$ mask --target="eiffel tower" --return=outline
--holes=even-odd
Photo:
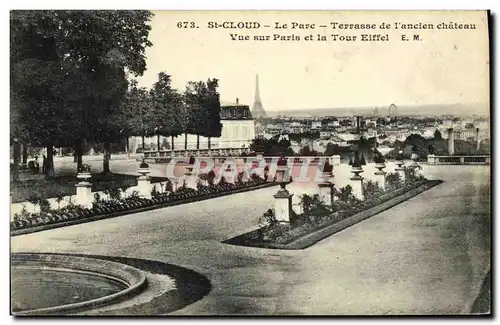
[[[256,80],[255,97],[253,107],[251,112],[253,117],[255,118],[264,117],[266,116],[266,112],[264,110],[260,96],[258,75],[256,75]]]

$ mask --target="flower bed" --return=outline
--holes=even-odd
[[[142,198],[136,195],[131,196],[120,200],[114,199],[106,201],[100,201],[94,202],[91,209],[73,205],[57,210],[51,210],[45,209],[41,212],[36,214],[31,214],[15,215],[14,219],[11,223],[11,236],[19,235],[59,227],[107,218],[150,210],[223,196],[255,189],[279,185],[275,183],[268,182],[262,179],[253,179],[247,182],[232,184],[228,183],[209,186],[199,186],[197,190],[189,188],[180,188],[174,193],[168,193],[156,194],[151,198]]]
[[[266,248],[285,249],[304,249],[325,238],[337,232],[390,208],[441,183],[441,181],[431,181],[423,179],[419,179],[414,181],[404,183],[381,194],[370,197],[363,201],[341,202],[337,202],[332,212],[311,214],[296,215],[292,216],[290,225],[285,224],[273,223],[264,226],[254,231],[230,239],[223,242],[228,244]],[[269,212],[264,216],[269,220]]]

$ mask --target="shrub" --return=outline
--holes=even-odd
[[[212,169],[211,171],[207,173],[207,181],[210,186],[214,185],[215,179],[216,176],[214,171]]]
[[[307,219],[311,219],[311,217],[322,217],[327,215],[331,213],[331,210],[325,203],[317,193],[311,196],[307,194],[303,194],[300,198],[300,203],[302,207],[303,211],[301,218],[303,220],[296,220],[302,222]]]
[[[169,180],[167,180],[165,186],[165,191],[168,192],[173,192],[173,185],[171,181]]]
[[[337,191],[335,191],[335,195],[340,201],[348,204],[352,204],[358,201],[355,197],[353,193],[353,189],[352,189],[351,185],[346,185],[345,187],[341,188]]]
[[[198,180],[196,186],[198,191],[204,191],[202,190],[206,187],[202,184],[201,180]]]
[[[264,169],[264,180],[268,181],[266,180],[268,180],[269,172],[269,167],[267,164],[266,167]]]
[[[28,203],[29,202],[35,205],[38,205],[41,199],[41,197],[38,193],[34,192],[33,192],[28,199]]]
[[[378,196],[380,196],[383,192],[382,188],[380,188],[378,183],[371,180],[369,180],[363,184],[365,198],[372,198]]]
[[[91,171],[91,166],[88,164],[82,164],[82,165],[78,167],[78,173],[90,173]]]
[[[274,211],[272,209],[268,209],[259,219],[259,226],[262,227],[272,227],[279,223],[278,222],[275,215]]]
[[[392,188],[396,188],[401,185],[402,181],[400,176],[399,173],[388,173],[386,177],[386,182],[388,186]]]
[[[50,209],[50,204],[48,200],[46,199],[40,199],[39,204],[41,213],[42,212],[48,212]]]
[[[117,201],[121,199],[121,193],[119,188],[112,188],[108,190],[109,195],[112,200]]]
[[[123,194],[123,197],[126,197],[126,192],[129,187],[129,185],[125,183],[121,185],[120,188]]]
[[[252,173],[251,178],[253,181],[257,181],[261,179],[261,177],[257,174],[256,173]]]
[[[157,191],[157,188],[154,184],[151,191],[151,196],[154,197],[156,197],[160,195],[160,192]]]
[[[246,177],[245,173],[247,172],[243,171],[239,173],[238,172],[237,183],[244,183],[244,180]]]
[[[58,209],[62,208],[61,207],[61,202],[63,201],[65,194],[64,192],[60,191],[59,191],[56,196],[56,201],[58,205]]]

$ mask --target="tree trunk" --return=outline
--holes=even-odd
[[[208,149],[211,149],[211,137],[208,137]]]
[[[19,180],[19,164],[21,156],[20,153],[21,150],[19,141],[15,138],[13,145],[13,165],[12,174],[14,182]]]
[[[83,153],[83,141],[81,140],[77,140],[75,143],[75,161],[77,165],[77,171],[82,167],[83,163],[82,159]]]
[[[23,143],[22,158],[22,162],[23,168],[25,168],[27,167],[28,153],[28,145],[25,141],[25,143]]]
[[[53,155],[54,153],[53,145],[52,144],[48,144],[46,148],[47,149],[46,166],[46,178],[51,178],[55,176]]]
[[[77,151],[75,146],[75,150],[73,154],[73,162],[76,163],[77,163],[78,152]]]
[[[142,149],[144,153],[145,147],[145,138],[146,137],[142,136]]]
[[[157,150],[160,151],[160,134],[157,134]]]
[[[104,141],[104,151],[103,156],[104,154],[103,165],[103,173],[108,174],[106,173],[110,173],[110,165],[111,151],[111,147],[110,143],[106,141],[105,143]]]
[[[174,136],[171,136],[171,150],[175,150],[174,143]]]
[[[188,135],[189,134],[185,133],[185,150],[189,149],[187,147],[187,145]]]
[[[200,135],[197,135],[197,142],[196,149],[200,149]]]
[[[130,153],[129,138],[127,135],[126,140],[126,151],[128,155]]]

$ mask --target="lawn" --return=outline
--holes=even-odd
[[[12,198],[12,203],[28,201],[34,193],[44,199],[53,198],[60,196],[67,196],[76,194],[75,185],[78,181],[74,175],[60,175],[49,180],[41,179],[18,181],[10,181],[10,191]],[[132,175],[112,173],[106,174],[99,173],[92,175],[92,191],[104,191],[119,188],[131,187],[137,185],[137,176]],[[167,177],[151,177],[151,182],[156,183],[166,181]]]

